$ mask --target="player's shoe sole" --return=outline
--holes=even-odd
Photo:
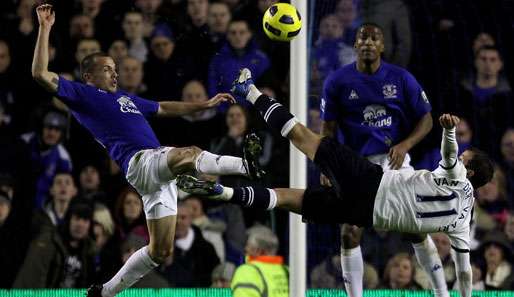
[[[254,83],[251,77],[251,72],[248,68],[244,68],[240,70],[240,72],[238,77],[233,83],[233,87],[232,85],[231,91],[235,96],[245,100],[250,90],[250,86],[254,84]]]
[[[248,176],[252,179],[261,179],[265,175],[265,171],[261,169],[259,162],[259,158],[262,154],[262,146],[259,137],[254,133],[246,135],[244,140],[243,147],[243,163],[247,172]]]
[[[200,180],[192,176],[188,175],[179,175],[176,180],[177,180],[177,187],[183,191],[190,194],[204,196],[215,196],[223,194],[223,188],[221,185],[214,182]]]
[[[102,297],[101,293],[102,291],[103,286],[98,284],[94,284],[96,285],[93,285],[87,289],[86,297]]]

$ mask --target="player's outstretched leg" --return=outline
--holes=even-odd
[[[214,154],[194,146],[186,147],[174,148],[168,151],[167,156],[167,163],[173,177],[177,175],[195,170],[200,173],[216,175],[244,175],[254,179],[259,179],[263,177],[264,172],[260,167],[258,160],[262,152],[262,148],[259,137],[254,134],[250,134],[245,137],[243,145],[243,158],[228,156]]]
[[[175,232],[176,220],[176,215],[172,215],[156,219],[149,219],[147,222],[150,238],[149,244],[132,254],[114,277],[102,286],[100,285],[95,285],[89,288],[87,292],[87,297],[113,297],[123,290],[130,287],[152,270],[165,261],[165,259],[171,256],[173,251],[173,244]]]
[[[276,100],[261,93],[254,84],[251,78],[251,73],[249,69],[243,67],[238,78],[234,83],[232,89],[232,93],[237,97],[250,101],[259,112],[269,126],[273,129],[281,133],[281,135],[290,139],[292,143],[310,159],[313,160],[321,139],[321,137],[313,132],[303,125],[281,104]]]
[[[412,243],[418,263],[422,266],[429,278],[435,297],[450,297],[445,278],[443,266],[436,247],[432,239],[429,235],[423,235],[411,234],[409,239]]]
[[[300,214],[302,209],[303,195],[305,191],[297,189],[273,189],[257,186],[232,188],[223,186],[214,182],[200,180],[192,176],[186,175],[179,175],[177,178],[177,187],[183,191],[192,194],[209,198],[210,199],[224,201],[240,205],[246,207],[266,210],[270,210],[276,207],[280,208]]]

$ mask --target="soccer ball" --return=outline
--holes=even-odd
[[[263,17],[263,30],[270,39],[280,41],[289,41],[299,34],[302,24],[300,15],[293,5],[286,3],[276,3],[267,9]]]

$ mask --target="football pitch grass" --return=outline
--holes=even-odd
[[[116,296],[119,297],[231,297],[230,289],[129,289]],[[22,290],[10,290],[0,289],[0,297],[85,297],[85,289],[58,289],[54,290],[46,289]],[[429,291],[412,291],[390,290],[365,290],[363,297],[430,297],[434,295]],[[346,292],[339,290],[322,290],[314,289],[308,291],[306,297],[347,297]],[[514,297],[514,291],[474,291],[472,297]],[[457,291],[451,291],[451,297],[456,297],[460,296]]]

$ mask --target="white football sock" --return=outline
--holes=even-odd
[[[450,297],[445,279],[443,266],[436,247],[432,240],[430,236],[428,236],[423,242],[415,244],[413,243],[412,245],[414,249],[416,257],[419,263],[427,274],[430,280],[435,297]]]
[[[258,97],[262,95],[262,92],[259,91],[256,86],[252,84],[252,85],[249,86],[249,92],[246,99],[252,102],[253,105],[258,98]]]
[[[243,164],[243,159],[241,158],[229,156],[225,156],[213,154],[207,151],[202,151],[197,158],[195,164],[196,170],[200,173],[216,175],[247,175],[245,167]]]
[[[159,266],[151,258],[148,252],[148,247],[145,246],[132,254],[123,266],[113,278],[103,285],[102,294],[103,297],[113,297],[121,291],[131,286],[138,281],[153,269]]]
[[[363,289],[363,279],[364,267],[363,260],[360,245],[352,249],[341,249],[341,261],[343,278],[347,294],[350,297],[362,297]]]
[[[210,199],[220,200],[227,201],[231,200],[233,196],[234,191],[233,188],[229,187],[221,186],[223,187],[223,191],[221,194],[213,196],[209,196]]]

